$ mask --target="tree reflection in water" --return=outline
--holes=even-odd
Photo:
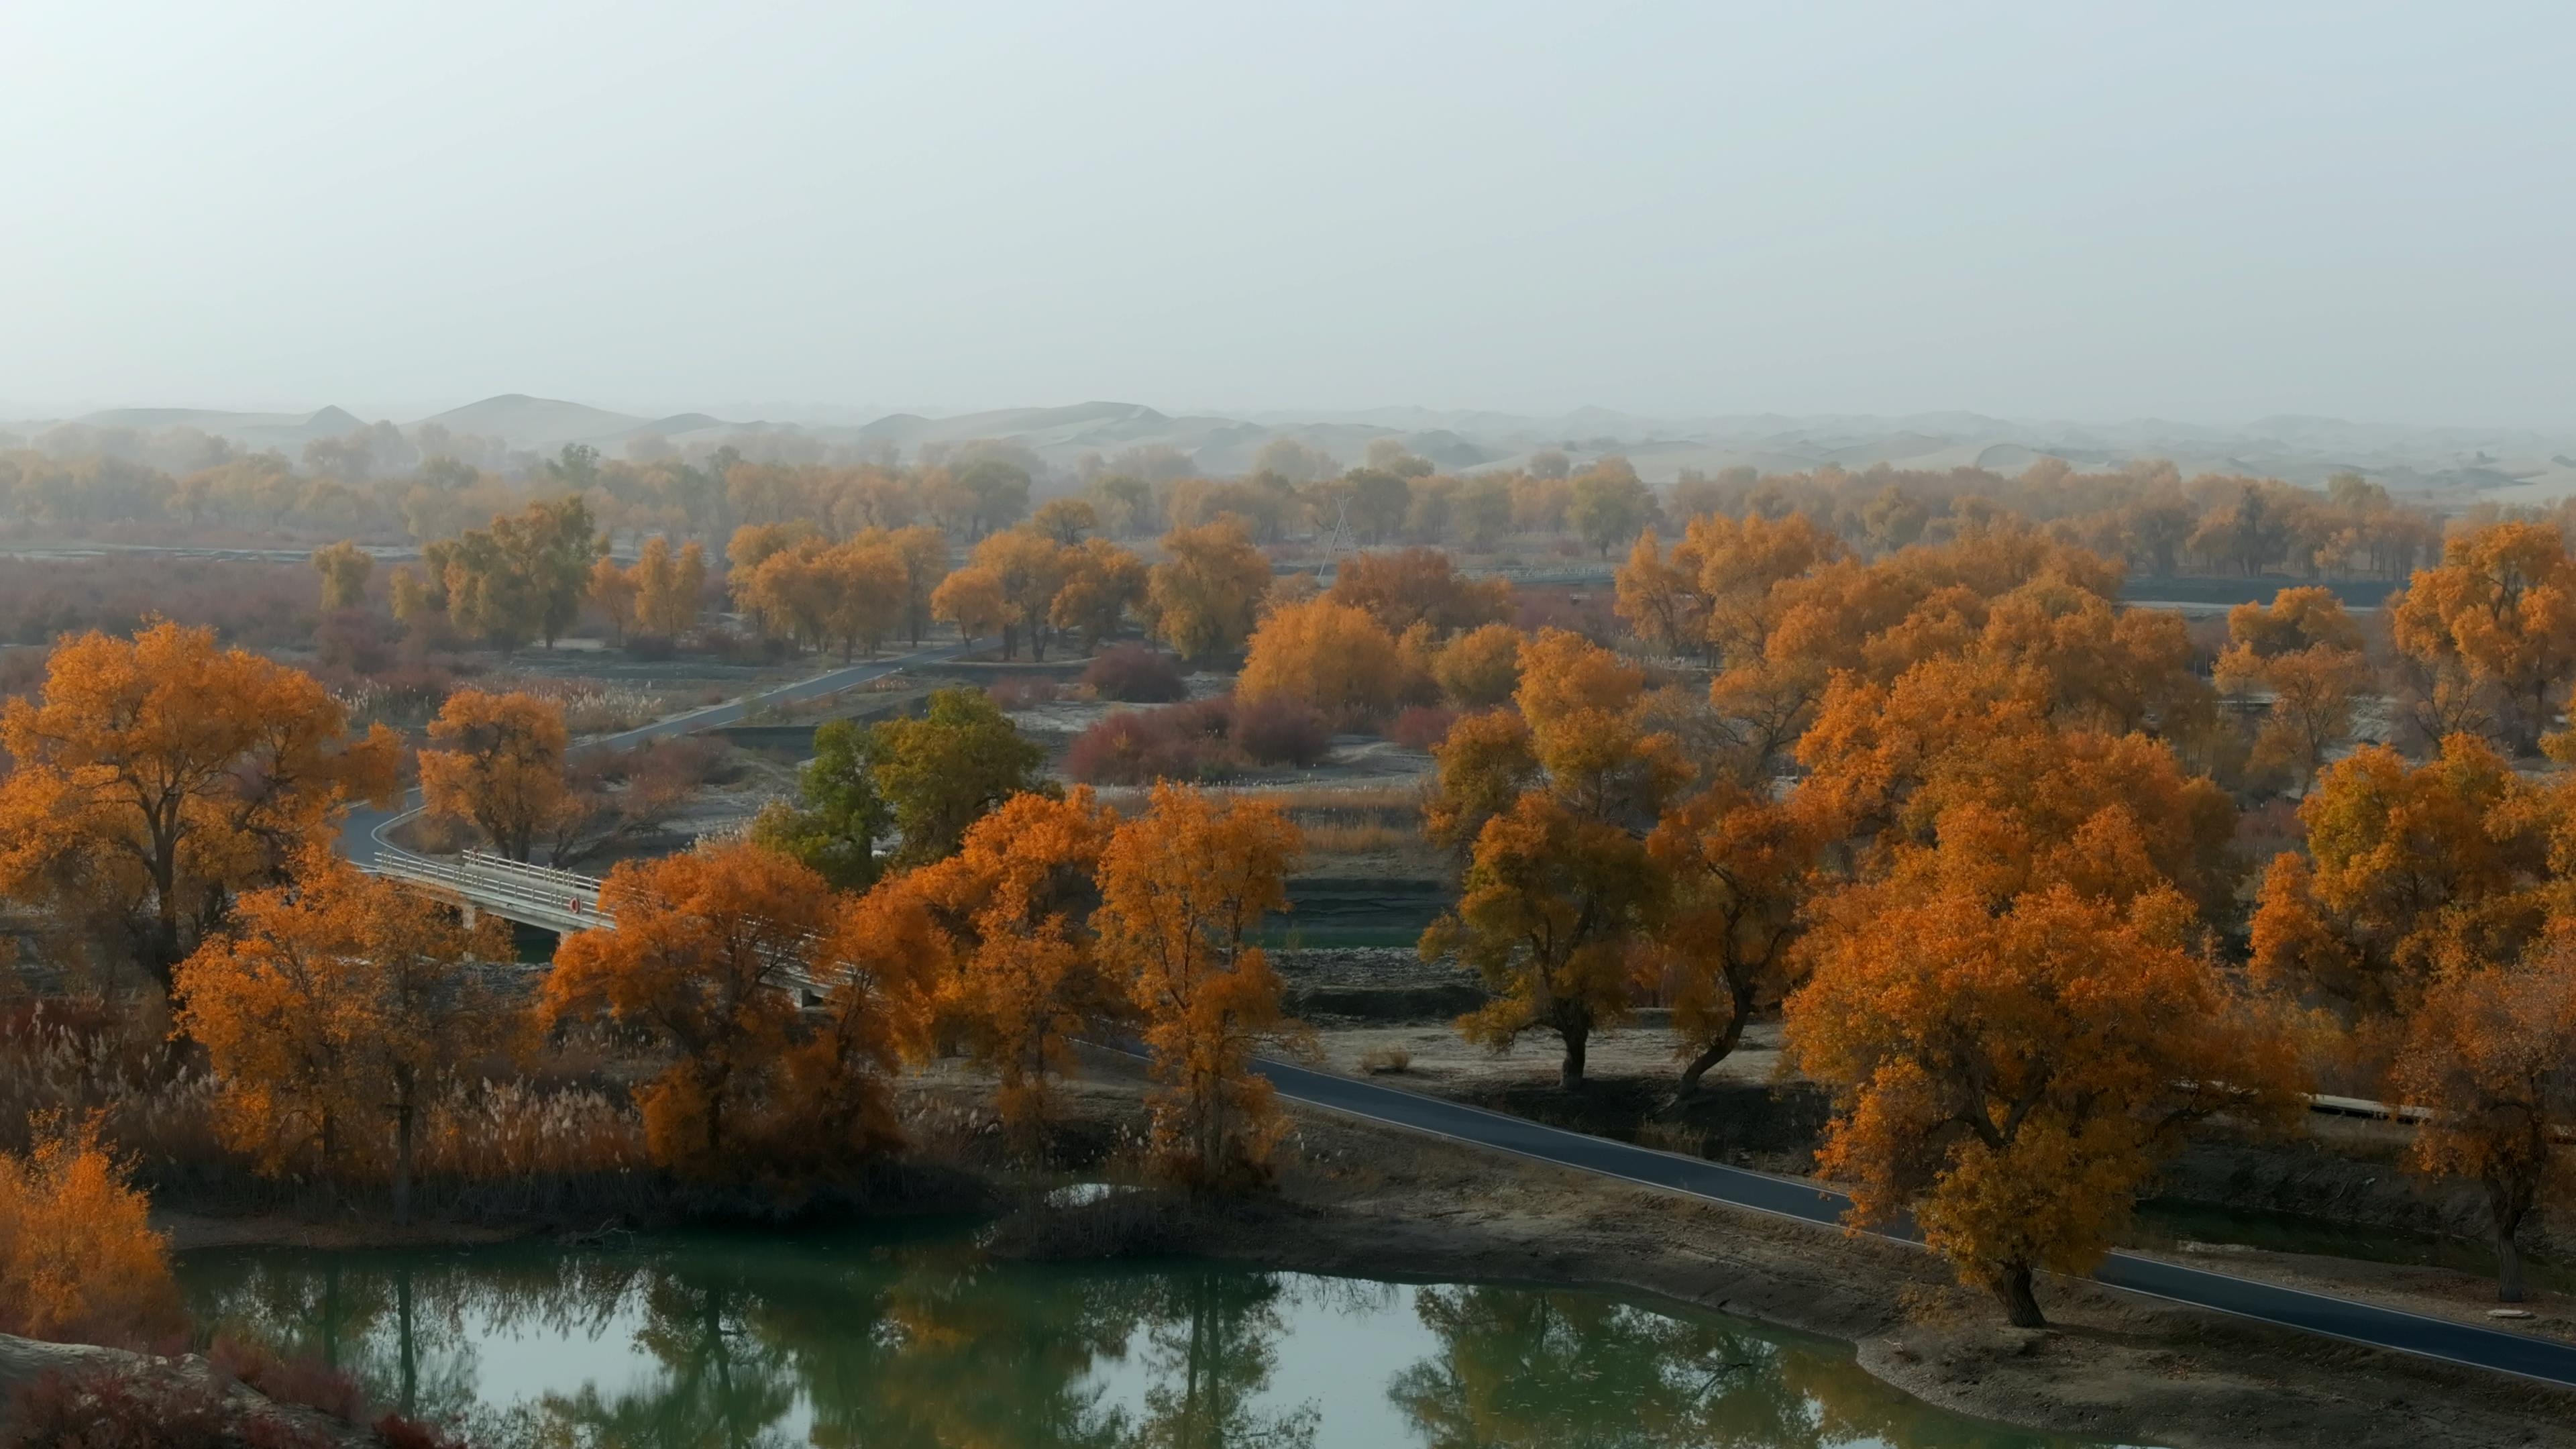
[[[486,1449],[761,1449],[805,1442],[827,1449],[1314,1449],[1324,1420],[1318,1403],[1284,1401],[1274,1382],[1292,1325],[1314,1337],[1299,1359],[1311,1377],[1319,1351],[1344,1405],[1390,1404],[1426,1449],[1693,1446],[1801,1449],[1858,1442],[1996,1449],[2046,1441],[1936,1415],[1860,1373],[1845,1359],[1715,1319],[1668,1317],[1587,1293],[1476,1286],[1414,1289],[1193,1264],[1122,1268],[990,1264],[956,1239],[899,1243],[776,1236],[667,1239],[631,1252],[488,1249],[467,1253],[249,1255],[191,1259],[182,1270],[199,1320],[285,1353],[323,1356],[355,1374],[381,1403],[463,1426]],[[487,1359],[541,1379],[552,1344],[593,1341],[636,1351],[632,1371],[503,1405],[482,1402],[478,1382]],[[1336,1329],[1400,1317],[1420,1320],[1421,1360],[1342,1363],[1332,1357]],[[597,1372],[596,1360],[568,1355],[561,1384]]]

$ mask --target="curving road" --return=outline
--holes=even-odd
[[[1694,1197],[1840,1229],[1849,1198],[1805,1182],[1581,1134],[1430,1096],[1277,1062],[1264,1062],[1260,1070],[1293,1102]],[[2298,1330],[2568,1386],[2576,1386],[2576,1345],[2446,1320],[2115,1252],[2095,1276],[2106,1285]]]
[[[668,738],[739,723],[755,710],[829,694],[921,665],[951,661],[966,651],[963,643],[930,648],[905,656],[847,666],[760,693],[663,719],[634,729],[583,741],[576,749],[623,748],[651,739]],[[386,846],[380,832],[420,805],[419,791],[415,789],[392,811],[362,805],[348,814],[339,837],[341,855],[362,866],[372,863]]]

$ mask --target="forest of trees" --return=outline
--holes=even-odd
[[[352,541],[317,549],[310,580],[328,618],[382,607],[407,630],[509,652],[595,622],[630,644],[742,628],[847,659],[948,625],[1002,657],[1088,656],[1105,696],[1170,702],[1111,716],[1067,770],[1151,788],[1120,803],[1058,780],[984,691],[941,690],[916,717],[820,730],[798,789],[736,839],[615,865],[600,902],[612,925],[568,937],[532,994],[495,987],[491,931],[352,869],[331,852],[341,818],[416,774],[431,812],[513,859],[556,858],[601,808],[556,703],[518,690],[449,689],[415,740],[352,720],[313,675],[175,621],[63,638],[0,721],[0,893],[48,923],[43,942],[151,1013],[35,1016],[11,1031],[0,1158],[0,1290],[32,1273],[16,1223],[90,1212],[99,1270],[27,1289],[0,1326],[144,1341],[167,1326],[166,1261],[128,1197],[213,1164],[379,1198],[398,1219],[466,1182],[644,1175],[686,1188],[831,1184],[903,1147],[902,1078],[935,1056],[977,1063],[1013,1141],[1043,1144],[1082,1038],[1137,1040],[1152,1064],[1139,1170],[1199,1194],[1260,1191],[1287,1126],[1253,1059],[1307,1042],[1259,936],[1304,848],[1281,807],[1200,782],[1358,729],[1430,747],[1421,832],[1457,888],[1420,950],[1479,973],[1491,996],[1458,1030],[1490,1046],[1549,1039],[1565,1090],[1583,1091],[1597,1035],[1667,1007],[1681,1098],[1775,1016],[1789,1063],[1833,1097],[1818,1167],[1853,1191],[1862,1223],[1904,1218],[2017,1323],[2042,1323],[2038,1274],[2089,1271],[2196,1123],[2294,1131],[2309,1091],[2378,1094],[2422,1110],[2410,1162],[2484,1190],[2508,1301],[2523,1291],[2516,1234],[2563,1187],[2576,1016],[2576,782],[2566,708],[2576,677],[2576,561],[2552,519],[2428,520],[2370,489],[2034,473],[1988,494],[1857,478],[1688,480],[1662,500],[1614,468],[1497,480],[1506,513],[1562,484],[1562,527],[1617,564],[1609,610],[1569,623],[1429,543],[1342,554],[1328,584],[1277,563],[1249,488],[1393,545],[1440,476],[1401,457],[1338,475],[1126,487],[1120,474],[1030,510],[1026,474],[984,457],[948,474],[740,463],[726,473],[720,550],[675,515],[620,560],[614,511],[572,488],[510,505],[381,578]],[[2205,626],[2118,600],[2141,549],[2154,563],[2270,574],[2275,594]],[[651,1068],[629,1084],[535,1087],[519,1065],[573,1041],[614,1042]],[[2385,608],[2359,617],[2310,577],[2401,576]],[[70,1046],[126,1066],[64,1085],[35,1064]],[[1178,701],[1176,658],[1233,676],[1229,695]]]
[[[1204,477],[1185,453],[1139,446],[1059,472],[1022,445],[992,440],[931,448],[906,463],[884,450],[831,458],[786,436],[758,435],[684,455],[655,439],[629,446],[623,459],[574,443],[543,459],[485,440],[379,423],[307,445],[298,457],[252,452],[186,428],[143,434],[67,425],[0,449],[0,526],[46,535],[201,535],[210,530],[427,546],[540,499],[576,495],[619,548],[654,534],[717,548],[745,525],[797,526],[824,540],[929,526],[966,545],[1031,517],[1062,542],[1069,521],[1109,539],[1135,540],[1232,516],[1264,547],[1301,539],[1362,546],[1417,542],[1474,554],[1537,549],[1598,556],[1626,547],[1642,526],[1676,525],[1700,514],[1807,515],[1858,551],[1875,555],[2014,513],[2143,577],[2285,573],[2304,579],[2401,579],[2440,545],[2441,521],[2355,473],[2336,476],[2320,489],[2231,474],[2185,476],[2158,460],[2081,473],[2048,456],[2015,477],[1968,467],[1936,472],[1887,467],[1763,475],[1748,467],[1684,473],[1658,491],[1615,454],[1579,461],[1551,448],[1507,469],[1447,474],[1391,437],[1374,440],[1356,467],[1287,438],[1264,444],[1241,477]]]

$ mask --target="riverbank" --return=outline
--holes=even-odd
[[[2010,1329],[1984,1297],[1963,1292],[1929,1253],[1880,1238],[1849,1236],[1301,1109],[1274,1202],[1220,1214],[1141,1213],[1114,1200],[1050,1213],[1000,1237],[1004,1249],[1032,1255],[1114,1253],[1124,1232],[1144,1251],[1182,1251],[1290,1270],[1358,1276],[1592,1285],[1845,1340],[1871,1374],[1932,1404],[1978,1417],[2116,1442],[2194,1449],[2351,1449],[2355,1446],[2483,1446],[2561,1442],[2576,1417],[2576,1394],[2489,1373],[2326,1340],[2052,1276],[2041,1287],[2054,1327],[2040,1332]],[[1133,1083],[1093,1079],[1068,1092],[1068,1105],[1082,1115],[1118,1122],[1137,1110]]]
[[[2560,1442],[2576,1416],[2576,1392],[2299,1334],[2055,1277],[2041,1286],[2053,1329],[2011,1330],[1986,1299],[1959,1289],[1936,1259],[1916,1248],[1692,1200],[1299,1108],[1274,1198],[1201,1212],[1145,1192],[1069,1206],[1040,1199],[1046,1182],[1119,1176],[1110,1148],[1141,1125],[1140,1083],[1113,1066],[1063,1089],[1064,1150],[1049,1170],[1028,1170],[982,1124],[988,1087],[955,1068],[934,1070],[908,1088],[907,1117],[942,1124],[937,1172],[982,1171],[999,1197],[1029,1203],[991,1235],[997,1253],[1033,1259],[1190,1254],[1285,1271],[1375,1278],[1594,1286],[1847,1341],[1871,1375],[1954,1413],[2113,1442],[2208,1449],[2224,1446],[2472,1446]],[[161,1220],[181,1250],[266,1245],[322,1248],[475,1245],[537,1236],[582,1242],[602,1225],[546,1221],[380,1225],[172,1215]],[[2478,1322],[2480,1283],[2466,1274],[2277,1253],[2228,1255],[2225,1269]],[[2543,1322],[2510,1326],[2543,1331],[2563,1327],[2554,1301]]]

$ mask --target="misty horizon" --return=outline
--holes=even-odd
[[[2308,4],[2109,15],[2034,8],[1963,14],[1884,5],[1823,12],[1312,7],[1238,15],[1159,5],[970,22],[938,9],[748,13],[659,2],[601,17],[562,8],[167,7],[150,19],[25,8],[0,19],[23,79],[0,98],[25,225],[0,240],[12,345],[0,351],[0,401],[41,417],[105,407],[321,408],[401,418],[505,390],[607,406],[851,415],[1115,398],[1169,411],[1342,413],[1388,406],[1551,416],[1590,406],[1655,417],[1980,415],[2008,419],[2241,421],[2286,416],[2463,428],[2576,425],[2574,197],[2557,184],[2576,108],[2557,71],[2572,25],[2563,11],[2510,4],[2424,15]]]

